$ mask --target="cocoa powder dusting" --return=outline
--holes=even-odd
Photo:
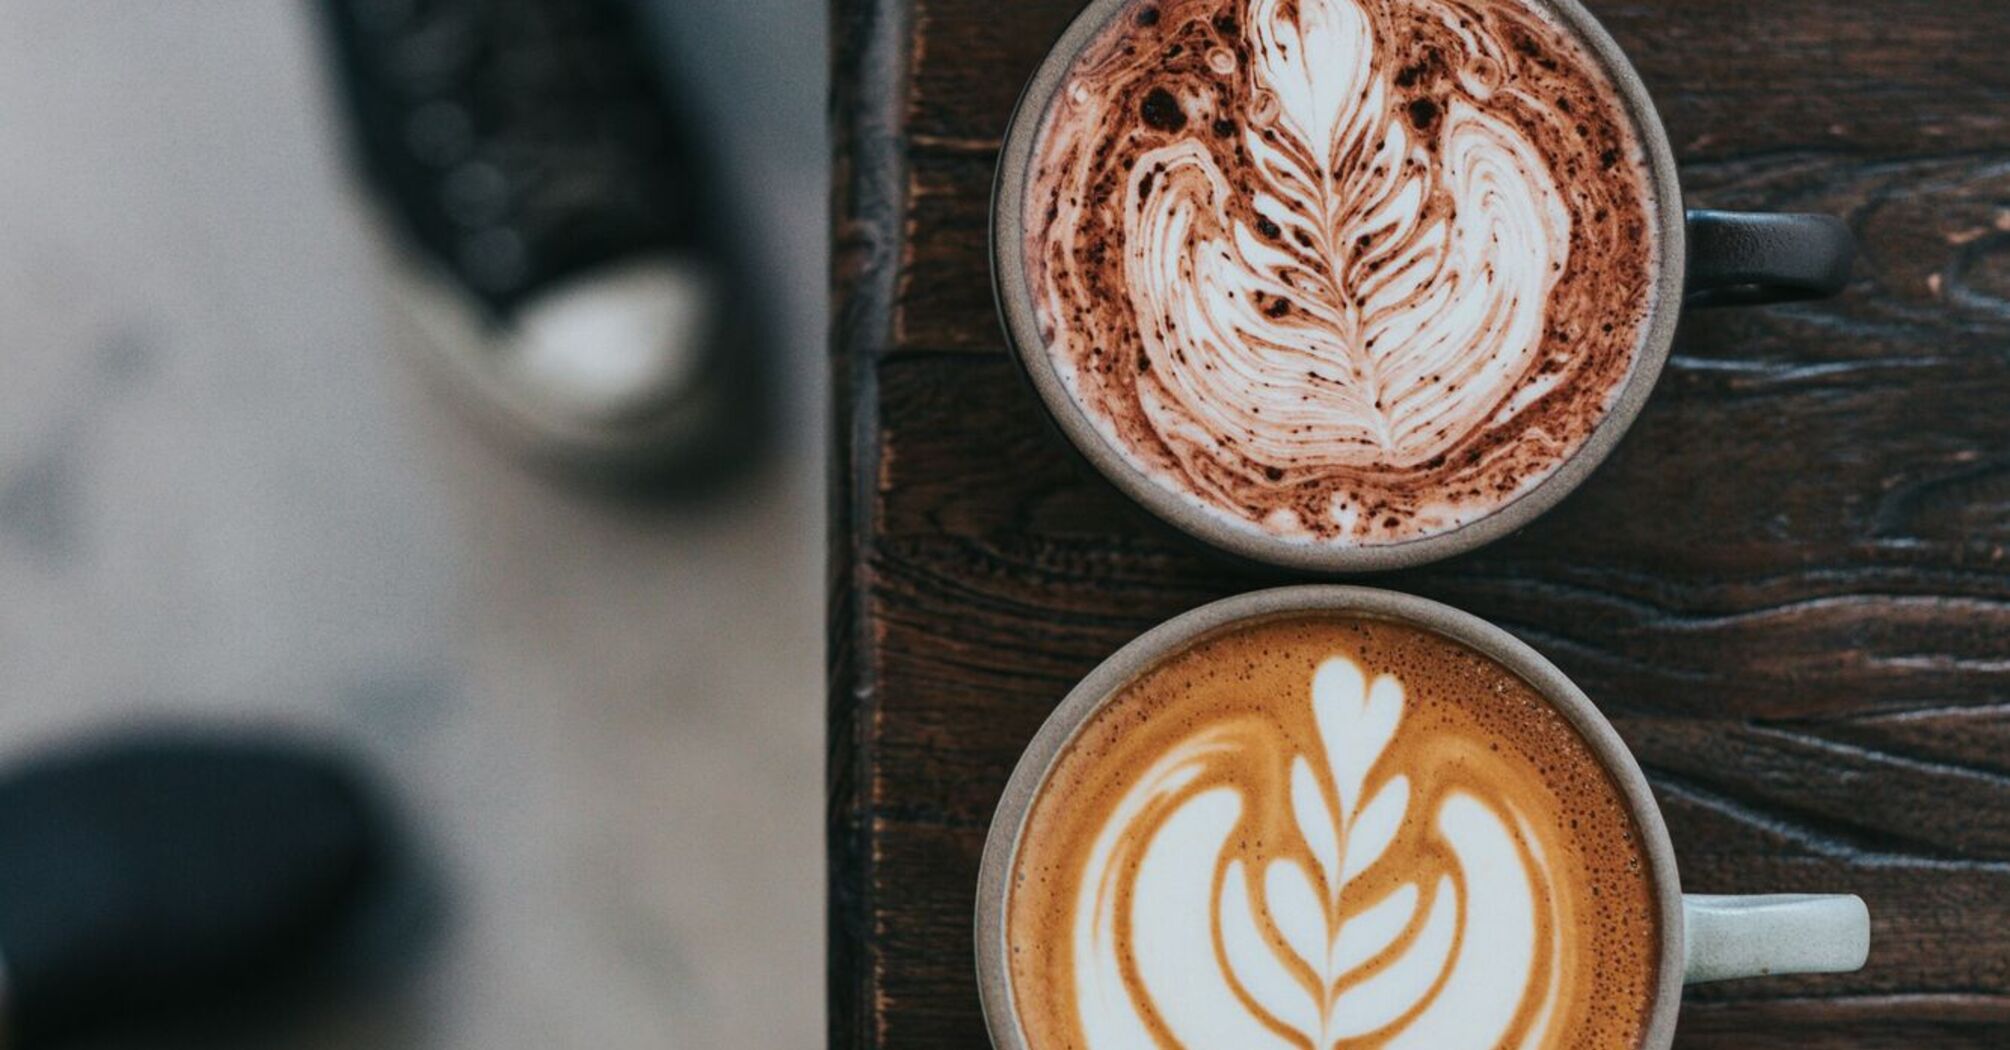
[[[1161,0],[1125,9],[1079,57],[1044,118],[1022,211],[1035,312],[1076,399],[1147,475],[1255,531],[1336,544],[1394,543],[1446,531],[1495,511],[1550,474],[1585,443],[1629,375],[1654,301],[1659,247],[1644,153],[1609,77],[1574,36],[1523,3],[1497,0]],[[1302,59],[1333,99],[1309,101],[1289,78]],[[1330,127],[1306,126],[1337,111]]]

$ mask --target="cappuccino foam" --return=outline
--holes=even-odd
[[[1656,897],[1636,826],[1625,800],[1588,745],[1556,708],[1499,663],[1434,633],[1375,619],[1309,615],[1231,628],[1168,658],[1107,701],[1061,753],[1033,802],[1012,869],[1006,916],[1012,998],[1030,1050],[1349,1048],[1637,1047],[1652,1006],[1661,950]]]
[[[1450,530],[1490,514],[1560,468],[1606,416],[1630,372],[1655,296],[1658,244],[1646,157],[1611,78],[1575,35],[1523,0],[1166,0],[1127,7],[1078,55],[1040,125],[1024,200],[1024,257],[1041,336],[1071,394],[1114,448],[1147,476],[1235,527],[1306,542],[1357,545],[1400,542]]]

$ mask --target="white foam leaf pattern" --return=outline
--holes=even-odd
[[[1153,990],[1152,1008],[1183,1045],[1196,1047],[1233,1046],[1260,1047],[1278,1045],[1274,1033],[1246,1008],[1217,965],[1195,965],[1196,961],[1215,959],[1211,865],[1193,865],[1193,856],[1218,856],[1240,813],[1241,802],[1234,790],[1216,789],[1202,792],[1173,812],[1153,838],[1135,875],[1132,917],[1133,959],[1143,982]],[[1244,987],[1265,971],[1240,966],[1238,976]],[[1155,1045],[1130,1039],[1113,1045]]]
[[[1417,1004],[1420,989],[1426,989],[1442,970],[1458,932],[1457,895],[1450,878],[1441,879],[1435,889],[1422,932],[1392,964],[1339,996],[1332,1005],[1325,1037],[1318,1045],[1327,1046],[1326,1039],[1352,1038],[1388,1026]]]
[[[1546,300],[1570,248],[1570,215],[1548,165],[1516,126],[1465,101],[1452,101],[1419,132],[1378,71],[1374,27],[1354,0],[1252,0],[1249,78],[1258,98],[1274,99],[1274,114],[1240,129],[1256,187],[1246,200],[1198,143],[1183,139],[1142,156],[1127,196],[1126,272],[1144,343],[1158,382],[1143,391],[1143,408],[1162,433],[1235,435],[1234,456],[1282,469],[1379,463],[1411,467],[1440,455],[1507,408],[1542,393],[1541,381],[1515,392],[1541,339]],[[1254,223],[1234,217],[1244,204],[1259,216]]]
[[[1342,886],[1372,866],[1394,840],[1409,806],[1409,780],[1399,775],[1392,778],[1374,798],[1361,808],[1355,819],[1353,833],[1339,882]]]
[[[1335,972],[1347,973],[1390,947],[1412,920],[1419,905],[1419,893],[1415,883],[1406,883],[1377,903],[1345,922],[1335,940],[1332,953]]]
[[[1221,898],[1220,930],[1225,952],[1230,958],[1245,960],[1234,975],[1241,986],[1263,1011],[1297,1032],[1310,1030],[1319,1024],[1319,1003],[1291,973],[1283,960],[1270,951],[1255,912],[1244,865],[1236,860],[1226,870]]]
[[[1532,903],[1535,889],[1521,860],[1515,835],[1495,811],[1470,795],[1454,794],[1440,808],[1436,826],[1467,875],[1459,951],[1430,1005],[1388,1044],[1401,1050],[1442,1050],[1447,1047],[1498,1045],[1527,991],[1527,978],[1535,957],[1536,925]],[[1522,981],[1500,981],[1501,973],[1525,975]],[[1440,899],[1448,895],[1441,885]]]
[[[1416,800],[1408,775],[1376,770],[1396,735],[1405,703],[1403,685],[1390,674],[1369,678],[1348,658],[1333,656],[1315,668],[1309,690],[1321,753],[1291,755],[1288,805],[1299,842],[1265,843],[1265,854],[1248,862],[1230,852],[1249,801],[1237,786],[1200,786],[1211,756],[1230,746],[1207,733],[1162,758],[1126,793],[1097,837],[1078,901],[1075,928],[1076,991],[1083,1032],[1091,1050],[1158,1047],[1149,1016],[1184,1047],[1333,1047],[1340,1041],[1376,1032],[1393,1045],[1435,1048],[1494,1045],[1509,1030],[1528,988],[1535,954],[1535,885],[1523,862],[1512,819],[1461,791],[1444,796],[1427,822],[1410,819]],[[1423,827],[1445,844],[1459,874],[1430,875],[1428,892],[1411,880],[1356,908],[1347,892],[1399,838]],[[1127,864],[1123,844],[1142,842],[1142,855]],[[1137,987],[1125,981],[1125,961],[1135,968]]]
[[[1339,856],[1338,822],[1318,783],[1310,765],[1302,756],[1295,756],[1291,766],[1291,787],[1294,815],[1298,828],[1320,869],[1323,881],[1329,886],[1338,888]]]
[[[1316,671],[1311,688],[1316,723],[1342,810],[1359,803],[1363,782],[1373,762],[1386,749],[1396,730],[1403,702],[1401,684],[1391,676],[1382,675],[1371,686],[1359,668],[1351,660],[1337,659],[1325,661]]]
[[[1287,859],[1272,861],[1265,869],[1265,904],[1270,917],[1293,952],[1314,972],[1324,972],[1328,966],[1329,944],[1324,937],[1326,906],[1320,893],[1297,862]]]
[[[1076,908],[1072,935],[1078,966],[1077,983],[1078,1013],[1089,1047],[1152,1047],[1154,1043],[1137,1006],[1125,986],[1115,903],[1120,896],[1118,882],[1123,873],[1116,859],[1126,830],[1142,822],[1152,804],[1183,791],[1205,771],[1204,762],[1213,747],[1205,738],[1186,743],[1157,761],[1118,805],[1094,845],[1086,864],[1082,903]],[[1218,855],[1227,829],[1211,846],[1201,841],[1199,855]],[[1235,802],[1237,814],[1241,805],[1232,792],[1221,793]],[[1196,795],[1183,809],[1200,800]]]

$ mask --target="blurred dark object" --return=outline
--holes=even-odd
[[[335,48],[339,86],[361,170],[406,263],[397,286],[434,375],[485,424],[516,447],[587,476],[698,481],[731,472],[750,461],[767,436],[761,342],[744,290],[735,231],[685,116],[670,105],[635,15],[622,0],[322,0]]]
[[[162,736],[124,740],[39,759],[0,778],[0,998],[7,1033],[29,1048],[87,1030],[194,1014],[278,988],[314,968],[353,916],[384,861],[388,826],[355,775],[327,756],[273,742]]]
[[[331,19],[362,168],[414,246],[448,268],[496,314],[506,314],[538,289],[611,260],[695,242],[691,146],[665,111],[638,45],[638,32],[618,6],[593,0],[329,0],[324,6]]]

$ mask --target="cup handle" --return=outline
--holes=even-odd
[[[1828,297],[1839,293],[1848,283],[1854,255],[1854,241],[1847,225],[1835,216],[1795,213],[1748,213],[1693,209],[1687,211],[1688,269],[1685,301],[1693,306],[1753,305]]]
[[[1683,900],[1686,936],[1685,984],[1776,974],[1849,972],[1863,968],[1869,950],[1869,917],[1865,903],[1855,895],[1793,894],[1734,896],[1685,894]]]

